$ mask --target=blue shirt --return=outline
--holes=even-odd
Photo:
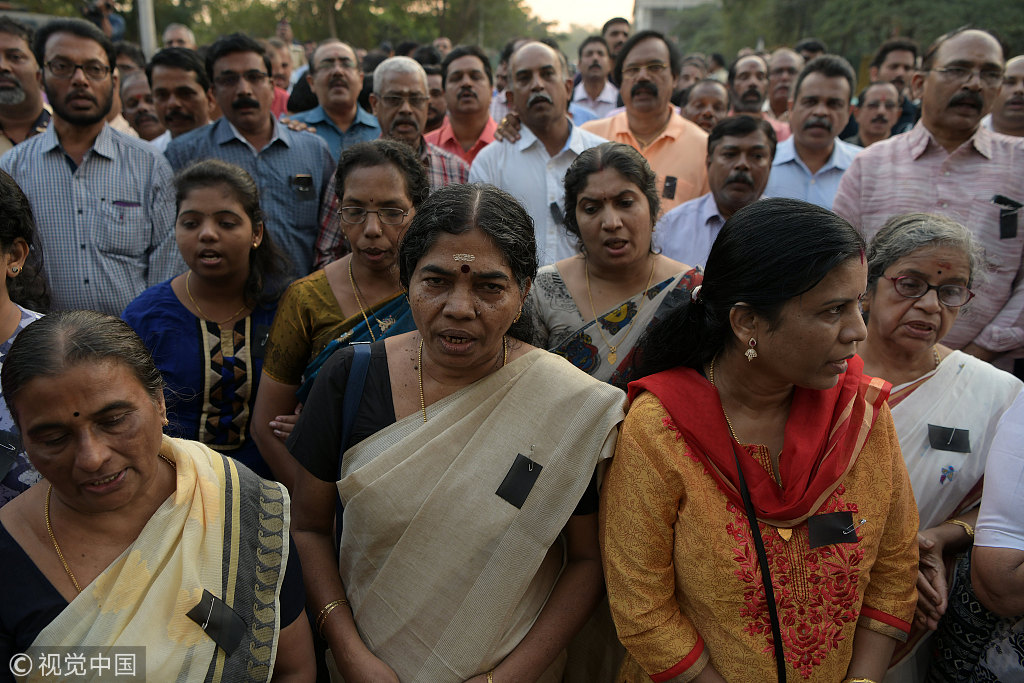
[[[762,196],[772,198],[778,197],[802,200],[830,210],[842,176],[855,157],[864,148],[835,139],[832,153],[823,167],[813,175],[796,153],[794,137],[790,138],[778,144],[767,186]]]
[[[313,248],[319,228],[319,209],[324,190],[336,166],[323,139],[314,134],[293,131],[274,120],[274,133],[269,143],[261,150],[257,150],[242,137],[225,116],[217,121],[174,138],[167,147],[166,155],[176,172],[198,160],[216,158],[238,165],[251,175],[259,188],[265,228],[291,261],[293,274],[304,275],[310,272],[313,262]]]
[[[664,214],[658,222],[654,234],[655,242],[661,248],[661,253],[667,257],[695,267],[704,267],[713,244],[725,222],[720,213],[713,195],[709,193],[684,203]]]
[[[55,126],[51,124],[46,130],[11,149],[0,160],[0,167],[12,176],[26,194],[32,206],[54,309],[92,309],[116,315],[145,289],[185,270],[174,237],[175,205],[171,166],[149,143],[124,135],[105,125],[77,167],[60,145]]]
[[[355,117],[347,130],[343,132],[329,116],[322,106],[318,106],[310,110],[291,115],[291,119],[316,127],[316,134],[325,140],[335,163],[339,160],[341,151],[354,144],[377,139],[380,135],[381,130],[376,118],[357,105]]]

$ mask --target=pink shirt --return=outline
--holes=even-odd
[[[911,131],[872,145],[857,155],[841,180],[832,209],[850,221],[869,241],[890,216],[911,211],[946,214],[967,226],[984,249],[989,265],[987,272],[975,273],[974,291],[977,296],[964,309],[943,343],[958,349],[972,342],[986,349],[1016,357],[1024,356],[1024,225],[1020,211],[1008,217],[1001,232],[1000,208],[992,201],[996,194],[1024,204],[1024,139],[997,134],[980,127],[971,138],[950,154],[938,143],[920,121]]]
[[[451,125],[449,116],[446,116],[441,126],[437,129],[424,135],[424,139],[429,143],[437,146],[444,150],[461,158],[468,164],[472,163],[478,153],[487,145],[494,141],[494,133],[497,129],[497,125],[493,118],[489,118],[480,136],[472,147],[468,151],[463,149],[462,145],[455,136]]]

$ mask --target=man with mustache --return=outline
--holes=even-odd
[[[612,69],[612,62],[608,46],[603,37],[594,35],[586,38],[580,46],[578,52],[578,68],[583,78],[574,88],[572,102],[579,104],[591,110],[600,118],[608,116],[618,105],[618,88],[609,81],[608,77]]]
[[[410,57],[398,56],[383,60],[373,72],[373,90],[369,97],[372,110],[381,128],[381,137],[404,142],[417,152],[430,180],[431,191],[450,184],[465,183],[469,177],[469,166],[461,158],[426,141],[423,135],[429,100],[426,73],[421,65]],[[333,173],[326,194],[329,199],[323,212],[322,226],[315,245],[315,267],[319,268],[345,255],[347,251],[341,220],[338,211],[339,206]]]
[[[440,65],[432,64],[424,64],[423,66],[428,82],[428,95],[430,99],[428,103],[428,113],[424,128],[425,134],[439,129],[444,122],[447,114],[447,105],[443,85]],[[492,109],[493,107],[493,92],[492,94]]]
[[[217,158],[239,166],[250,174],[258,186],[266,228],[291,261],[291,275],[302,276],[309,273],[313,266],[314,244],[318,235],[321,201],[336,166],[325,142],[317,135],[290,130],[274,118],[271,107],[275,96],[271,73],[271,59],[259,43],[245,34],[235,33],[219,39],[210,46],[206,58],[206,74],[213,84],[212,94],[224,115],[217,121],[174,138],[167,146],[166,156],[177,172],[200,158]]]
[[[642,31],[629,38],[619,54],[613,73],[613,80],[619,84],[621,96],[625,105],[625,111],[610,117],[582,124],[584,129],[606,139],[631,145],[645,157],[657,176],[657,185],[663,211],[667,211],[684,202],[702,195],[708,191],[706,164],[706,134],[700,127],[676,113],[670,99],[681,68],[681,57],[677,48],[660,33],[653,31]]]
[[[789,107],[789,101],[792,96],[792,88],[793,82],[805,64],[804,58],[791,48],[783,47],[773,51],[768,60],[768,95],[763,109],[766,116],[788,123]]]
[[[719,80],[707,78],[697,82],[687,91],[683,93],[684,99],[680,103],[683,116],[696,124],[709,133],[717,123],[728,116],[730,95],[727,86]]]
[[[317,98],[319,104],[312,109],[292,115],[291,119],[315,127],[315,133],[325,140],[335,163],[339,158],[342,150],[356,143],[375,139],[380,136],[380,127],[376,118],[359,106],[357,98],[363,87],[364,75],[354,52],[350,46],[335,38],[329,38],[320,43],[311,56],[306,79]]]
[[[731,92],[732,106],[732,113],[760,117],[764,117],[764,105],[768,90],[768,63],[760,55],[752,54],[738,58],[729,69],[727,82]],[[783,141],[790,137],[790,128],[787,123],[769,117],[768,121],[772,127],[779,142]]]
[[[49,128],[13,148],[0,159],[0,167],[16,180],[32,204],[54,309],[93,309],[116,315],[142,291],[181,272],[183,266],[173,235],[175,210],[172,171],[164,157],[149,144],[115,131],[105,122],[119,81],[114,65],[115,51],[111,42],[95,25],[78,19],[54,19],[37,31],[33,45],[36,62],[43,65],[43,85],[54,112]]]
[[[546,265],[575,254],[576,249],[564,227],[564,175],[580,152],[606,141],[572,124],[566,113],[572,83],[564,57],[551,46],[538,42],[527,42],[513,53],[509,62],[509,87],[507,93],[509,108],[517,113],[522,123],[519,140],[488,145],[476,158],[471,168],[469,181],[490,183],[507,191],[521,202],[533,219],[540,264]]]
[[[850,103],[855,81],[855,74],[849,63],[842,57],[826,54],[811,60],[804,68],[798,77],[790,107],[791,138],[779,143],[764,196],[798,199],[830,210],[842,176],[861,148],[836,138],[849,121],[851,109]]]
[[[201,58],[193,50],[181,47],[170,47],[157,52],[146,66],[146,72],[153,95],[156,114],[166,130],[163,134],[150,142],[164,152],[171,139],[207,124],[213,116],[216,106],[210,92],[210,82]]]
[[[19,143],[44,131],[50,122],[51,114],[44,106],[42,96],[42,74],[31,48],[33,32],[30,27],[6,16],[0,16],[0,155]]]
[[[154,98],[144,71],[126,75],[122,81],[120,93],[125,118],[142,139],[151,142],[165,133],[165,128],[156,115]]]
[[[737,211],[759,199],[768,181],[777,142],[772,128],[765,119],[742,115],[725,118],[711,130],[708,138],[707,163],[710,192],[698,198],[685,203],[666,213],[659,221],[656,227],[655,238],[664,256],[696,266],[704,266],[713,244],[724,223]]]
[[[900,98],[900,114],[892,130],[893,136],[910,130],[920,116],[920,110],[914,103],[909,88],[911,78],[915,71],[918,52],[918,44],[909,38],[897,37],[884,42],[873,57],[869,67],[869,77],[871,82],[886,81],[892,83],[896,88]]]
[[[844,141],[862,147],[866,147],[890,137],[891,131],[899,115],[899,96],[896,88],[891,82],[873,82],[860,93],[853,117],[857,123],[858,133]]]
[[[870,240],[891,215],[913,211],[940,213],[953,217],[970,229],[985,252],[988,263],[985,280],[972,286],[976,296],[970,303],[970,310],[959,316],[942,343],[1009,369],[1024,355],[1024,225],[1020,208],[1024,202],[1023,139],[996,134],[979,124],[997,97],[1004,75],[1004,49],[999,40],[985,30],[959,29],[937,39],[924,54],[920,70],[913,75],[911,86],[921,99],[921,119],[911,131],[872,145],[856,158],[842,180],[833,208]],[[1017,367],[1017,375],[1024,375],[1024,368]]]
[[[427,143],[435,145],[471,164],[479,152],[494,140],[494,135],[497,125],[490,114],[491,92],[493,77],[489,59],[480,47],[473,45],[461,45],[448,52],[442,63],[442,84],[445,94],[447,117],[438,129],[425,135]]]
[[[1018,137],[1024,136],[1024,56],[1017,56],[1007,61],[1003,82],[992,109],[990,126],[994,131],[1007,135]]]

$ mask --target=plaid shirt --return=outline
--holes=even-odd
[[[78,167],[64,152],[53,125],[13,148],[0,159],[0,166],[18,182],[30,201],[35,218],[54,309],[93,309],[117,315],[142,291],[185,270],[174,237],[175,206],[172,170],[165,158],[148,143],[124,135],[105,125]]]
[[[350,251],[343,232],[338,211],[340,206],[336,191],[335,179],[333,175],[324,195],[321,210],[321,228],[316,241],[314,259],[314,270],[321,268],[330,263],[339,259]],[[420,150],[420,158],[426,168],[432,192],[446,185],[467,183],[469,176],[469,165],[458,157],[432,144],[423,141]]]

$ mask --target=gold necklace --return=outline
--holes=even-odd
[[[728,426],[732,439],[738,443],[741,443],[738,438],[735,432],[732,423],[722,403],[722,412]],[[776,531],[783,540],[788,542],[791,538],[793,534],[793,528],[785,528],[775,527]],[[713,387],[717,388],[714,377],[714,365],[717,358],[717,354],[712,360],[709,367],[708,378]],[[721,395],[720,402],[721,404]]]
[[[935,365],[934,369],[937,369],[939,366],[941,361],[940,356],[935,346],[933,346],[932,351]]]
[[[64,556],[52,529],[50,510],[50,504],[52,492],[52,484],[50,484],[47,491],[44,506],[44,518],[47,531],[50,539],[58,557],[62,564],[65,571],[75,588],[77,593],[81,593],[82,589]],[[158,457],[166,462],[176,471],[176,464],[171,460],[162,454],[158,453]]]
[[[357,304],[371,336],[372,341],[376,341],[376,339],[372,329],[360,298],[359,289],[354,279],[352,267],[352,260],[350,259],[348,263],[348,273],[350,281]],[[371,314],[380,327],[380,322],[372,312]],[[386,329],[381,329],[382,334]]]
[[[617,361],[617,350],[618,344],[613,345],[603,333],[593,300],[591,290],[588,262],[585,260],[585,272],[588,296],[595,320],[595,325],[602,340],[609,348],[609,352],[606,357],[609,364],[614,366]],[[636,312],[634,316],[626,330],[625,340],[638,318],[646,299],[645,296],[642,296]],[[643,295],[649,290],[652,282],[656,263],[656,255],[653,260],[647,285],[641,293]]]
[[[427,419],[423,382],[423,365],[422,361],[423,339],[421,335],[418,347],[418,355],[417,360],[419,393],[423,422],[426,423]],[[503,352],[502,357],[502,369],[507,363],[507,337],[503,334],[502,339]]]
[[[200,318],[213,322],[219,326],[227,323],[234,319],[243,311],[248,307],[244,304],[229,317],[220,322],[212,321],[211,318],[204,313],[190,291],[190,277],[193,271],[189,270],[186,275],[185,285],[188,298],[195,308],[198,313]]]

